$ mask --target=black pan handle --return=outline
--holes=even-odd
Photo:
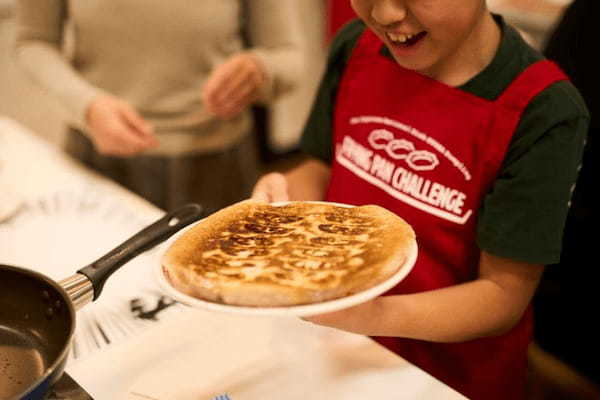
[[[161,243],[186,226],[202,218],[204,214],[201,206],[197,204],[189,204],[179,208],[172,212],[168,213],[160,219],[142,230],[129,239],[100,258],[77,272],[86,276],[90,281],[94,289],[94,294],[93,301],[98,298],[108,277],[127,262],[141,253],[150,249],[156,245]]]

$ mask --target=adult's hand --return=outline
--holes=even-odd
[[[257,182],[253,190],[251,198],[269,202],[286,201],[291,200],[288,191],[288,183],[284,175],[276,172],[272,172],[261,177]]]
[[[113,96],[104,94],[96,97],[91,103],[87,111],[86,120],[91,138],[97,151],[103,155],[120,156],[133,156],[147,149],[158,146],[158,141],[154,135],[153,128],[126,102]]]
[[[256,100],[261,89],[265,84],[267,80],[266,73],[260,61],[253,55],[249,53],[241,53],[231,57],[222,64],[215,68],[207,80],[202,92],[202,98],[207,110],[221,118],[226,119],[234,117]]]

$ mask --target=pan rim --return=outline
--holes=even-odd
[[[5,269],[31,276],[37,279],[43,280],[59,292],[64,299],[70,314],[71,321],[70,328],[65,345],[60,353],[46,370],[43,375],[34,381],[23,391],[7,400],[18,400],[29,394],[38,387],[53,374],[61,363],[67,361],[68,354],[71,349],[71,345],[76,325],[76,314],[74,306],[70,298],[61,285],[51,278],[44,274],[28,268],[5,264],[0,264],[0,270]],[[64,373],[61,371],[57,378]]]

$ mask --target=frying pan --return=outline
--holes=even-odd
[[[75,327],[76,310],[97,299],[107,278],[132,258],[162,242],[181,229],[203,217],[202,208],[196,204],[188,204],[164,216],[100,258],[62,281],[56,282],[46,276],[31,270],[14,266],[0,265],[0,400],[31,400],[44,399],[53,385],[63,373]]]

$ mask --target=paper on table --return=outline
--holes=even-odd
[[[8,264],[36,270],[55,280],[60,280],[72,275],[79,269],[92,262],[153,221],[141,218],[139,214],[112,200],[105,192],[84,187],[76,191],[62,190],[56,193],[25,202],[17,215],[0,225],[0,263]],[[110,277],[99,299],[77,312],[76,328],[70,360],[82,360],[92,353],[124,340],[133,339],[139,332],[157,324],[155,320],[148,318],[139,318],[142,311],[155,309],[162,295],[151,272],[156,259],[153,250],[136,257]],[[181,304],[164,309],[156,318],[161,321],[167,314],[183,309]]]
[[[0,153],[0,223],[7,219],[12,217],[19,209],[24,201],[22,197],[8,180],[9,171],[5,161],[3,161]],[[2,144],[0,140],[0,147]]]
[[[5,185],[0,181],[0,223],[14,216],[18,211],[21,206],[23,201],[19,195],[16,192],[12,191]]]
[[[95,370],[101,369],[98,375],[105,378],[107,382],[100,382],[93,376],[85,376],[72,370],[88,390],[100,392],[104,385],[115,383],[111,376],[119,378],[115,372],[111,374],[110,369],[115,365],[108,360],[113,359],[118,362],[119,374],[130,375],[122,380],[133,382],[128,387],[126,400],[150,399],[167,400],[187,400],[210,399],[236,385],[267,379],[271,369],[275,367],[274,360],[282,354],[273,354],[275,337],[272,320],[263,318],[236,316],[190,309],[173,317],[163,327],[153,330],[134,345],[123,347],[106,355],[105,360],[95,360]]]

